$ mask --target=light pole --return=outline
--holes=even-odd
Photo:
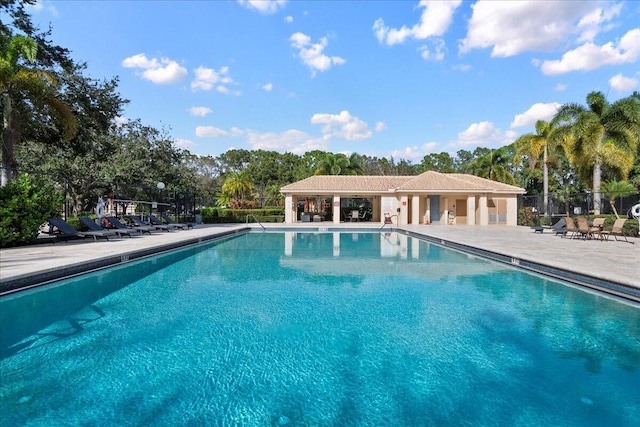
[[[158,201],[160,201],[162,193],[162,191],[165,187],[165,184],[161,181],[157,183],[156,186],[158,190]],[[160,211],[160,209],[157,201],[155,204],[157,206],[155,206],[158,212]]]

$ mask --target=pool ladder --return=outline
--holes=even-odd
[[[266,229],[264,226],[257,218],[254,214],[247,214],[246,217],[245,224],[247,224],[248,226],[249,221],[249,217],[252,217],[255,221],[256,222],[262,227],[262,229],[266,231]]]

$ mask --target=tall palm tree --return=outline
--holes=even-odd
[[[556,118],[560,123],[559,132],[571,136],[573,142],[570,148],[570,160],[580,171],[583,179],[589,180],[590,176],[594,199],[594,213],[599,215],[601,206],[601,183],[603,166],[608,168],[616,174],[620,179],[626,179],[632,167],[637,146],[640,139],[640,94],[637,92],[627,97],[610,104],[602,92],[591,92],[586,96],[587,108],[578,104],[565,104],[558,111]]]
[[[549,146],[557,144],[557,134],[556,130],[557,120],[548,121],[538,120],[535,126],[536,132],[523,135],[515,141],[516,153],[514,160],[518,164],[524,156],[528,156],[529,165],[530,169],[534,169],[538,165],[540,157],[542,156],[543,179],[543,195],[544,199],[543,204],[544,210],[544,214],[548,216],[548,203],[549,181],[548,173],[549,159]]]
[[[32,64],[36,61],[38,49],[36,42],[32,38],[20,35],[11,36],[4,33],[0,35],[0,106],[2,110],[3,118],[2,149],[2,169],[0,177],[0,184],[5,185],[11,177],[12,173],[17,167],[15,158],[14,149],[20,138],[20,132],[18,116],[15,111],[16,105],[28,100],[33,107],[44,106],[49,109],[50,115],[59,120],[63,126],[63,138],[67,140],[72,138],[76,130],[76,121],[70,108],[57,97],[57,83],[52,73],[25,65],[25,61]]]

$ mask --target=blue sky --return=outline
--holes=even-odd
[[[169,127],[177,145],[199,155],[218,155],[229,149],[260,149],[301,154],[314,149],[408,160],[418,164],[425,154],[505,146],[524,133],[532,132],[536,120],[551,118],[560,104],[571,102],[584,104],[587,93],[602,90],[611,102],[640,89],[640,1],[327,1],[267,0],[212,1],[42,1],[28,10],[41,28],[53,27],[52,41],[71,50],[73,59],[88,64],[88,76],[99,79],[120,76],[119,93],[130,101],[122,119],[138,119],[156,128]]]

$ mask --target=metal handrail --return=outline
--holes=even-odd
[[[262,228],[262,229],[266,231],[266,229],[264,226],[257,218],[254,214],[247,214],[246,217],[245,224],[248,224],[249,217],[253,217],[253,218]]]
[[[387,224],[386,220],[385,223],[384,221],[382,227],[380,227],[379,231],[383,229],[388,223],[389,224],[393,225],[393,223],[392,222],[388,222]],[[398,215],[392,215],[388,217],[390,219],[394,217],[396,217],[396,223],[397,221]]]

